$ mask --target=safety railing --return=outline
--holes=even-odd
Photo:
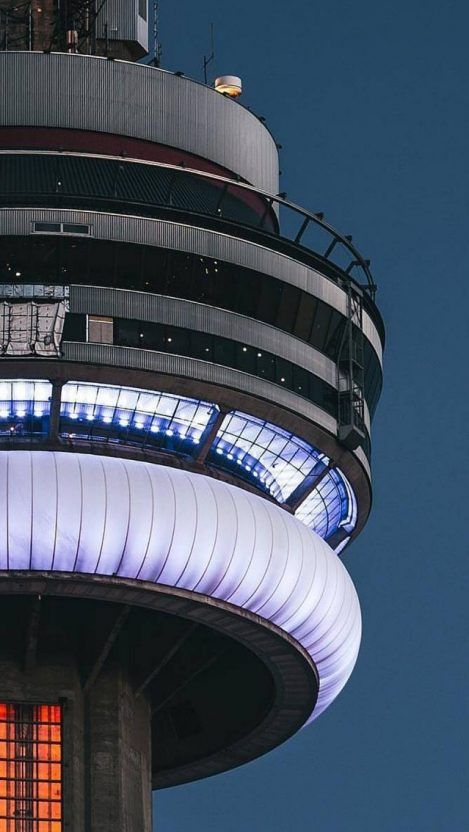
[[[322,213],[311,212],[288,200],[285,193],[273,195],[245,183],[211,173],[168,164],[119,158],[95,154],[59,153],[52,151],[1,151],[0,156],[0,203],[4,205],[40,203],[67,204],[89,207],[91,203],[97,208],[104,204],[126,214],[131,211],[153,215],[161,210],[208,217],[217,222],[236,225],[236,236],[243,237],[243,230],[258,233],[270,239],[288,244],[290,250],[308,253],[332,268],[328,276],[339,281],[354,280],[374,302],[376,287],[370,268],[370,263],[355,246],[350,235],[343,235],[327,222]],[[26,175],[38,157],[42,159],[40,171],[31,176]]]

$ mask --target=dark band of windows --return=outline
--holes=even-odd
[[[308,293],[268,275],[210,258],[147,246],[90,239],[54,237],[32,235],[28,237],[0,237],[0,283],[12,282],[92,285],[150,292],[194,301],[218,307],[254,318],[295,336],[336,361],[346,319],[335,309]],[[379,398],[382,384],[382,372],[378,358],[370,342],[365,339],[365,396],[372,416]]]
[[[335,418],[338,412],[338,394],[335,388],[305,369],[263,350],[226,338],[183,328],[120,318],[109,319],[99,318],[86,321],[86,315],[68,314],[65,321],[64,341],[85,341],[91,337],[99,341],[116,345],[151,350],[194,358],[239,370],[279,385],[310,401]],[[367,437],[364,448],[369,456],[369,442]]]

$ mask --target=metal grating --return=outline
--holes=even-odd
[[[62,795],[62,710],[60,705],[41,705],[0,703],[0,832],[62,832],[63,826]]]

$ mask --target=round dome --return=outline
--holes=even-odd
[[[82,573],[135,579],[176,587],[224,601],[263,617],[294,637],[310,653],[319,674],[319,695],[313,718],[323,711],[344,686],[353,668],[359,648],[361,625],[359,602],[352,581],[340,560],[321,538],[277,505],[226,483],[201,475],[148,463],[100,456],[48,451],[11,451],[0,454],[0,569]]]

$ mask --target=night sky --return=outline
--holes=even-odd
[[[209,24],[215,22],[217,56],[212,74],[240,74],[244,80],[243,102],[264,117],[283,149],[281,153],[282,185],[290,199],[316,211],[324,211],[329,222],[349,234],[371,261],[387,331],[384,390],[373,428],[374,507],[365,531],[343,557],[361,597],[364,625],[362,648],[354,675],[334,705],[315,723],[268,756],[224,775],[155,795],[155,828],[160,832],[285,832],[462,832],[469,828],[467,699],[468,565],[467,516],[468,411],[467,376],[469,292],[468,177],[468,58],[469,7],[466,2],[423,0],[235,1],[161,0],[160,19],[164,69],[179,70],[202,81],[202,57],[209,49]]]

